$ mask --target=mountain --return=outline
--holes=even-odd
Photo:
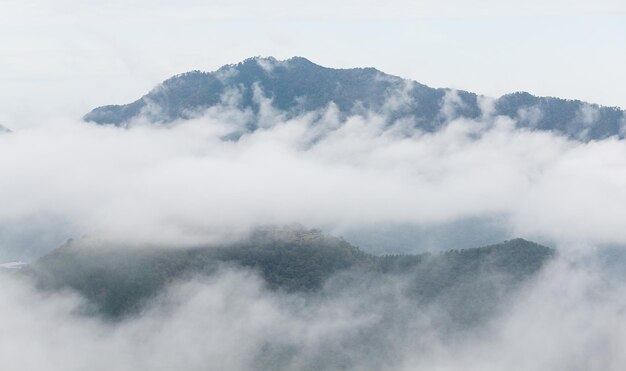
[[[7,133],[11,132],[11,130],[1,125],[0,126],[0,134]]]
[[[522,239],[516,239],[492,246],[463,250],[452,250],[436,254],[374,256],[363,252],[342,239],[326,235],[319,231],[300,228],[265,228],[254,231],[249,237],[239,242],[209,247],[155,249],[151,248],[132,248],[89,243],[84,241],[71,241],[36,262],[23,272],[34,278],[44,290],[73,289],[86,298],[91,305],[85,311],[113,318],[130,315],[139,311],[170,284],[195,277],[212,276],[229,269],[249,270],[257,273],[269,290],[315,298],[320,297],[331,298],[355,292],[363,293],[365,301],[372,286],[382,285],[382,290],[394,291],[394,282],[404,282],[403,294],[417,306],[435,302],[443,303],[450,316],[458,322],[470,323],[492,312],[505,297],[521,284],[535,275],[555,254],[554,250]]]
[[[133,119],[142,116],[153,122],[168,122],[197,116],[210,107],[226,105],[259,113],[263,105],[261,97],[270,97],[272,106],[290,117],[327,107],[332,101],[342,115],[372,112],[384,114],[389,120],[410,119],[416,128],[426,131],[435,131],[451,118],[462,117],[473,119],[481,117],[481,96],[467,91],[428,87],[417,82],[386,74],[373,68],[332,69],[320,66],[302,57],[296,57],[282,61],[270,58],[248,58],[237,64],[224,66],[213,72],[191,71],[170,78],[136,101],[123,105],[110,105],[96,108],[84,116],[85,121],[123,126]],[[626,121],[624,111],[616,107],[605,107],[576,100],[568,100],[550,97],[537,97],[525,92],[517,92],[494,99],[493,114],[515,118],[519,127],[551,131],[574,139],[591,140],[615,136],[623,137]],[[248,130],[255,130],[259,124],[253,117],[247,124]]]

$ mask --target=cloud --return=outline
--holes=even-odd
[[[591,369],[618,370],[623,366],[624,326],[624,282],[603,276],[601,267],[561,258],[504,304],[503,310],[480,326],[456,330],[447,328],[438,316],[450,309],[439,305],[421,307],[404,295],[402,278],[364,283],[363,291],[347,292],[327,287],[322,295],[305,296],[268,291],[253,273],[229,268],[210,278],[198,278],[172,285],[154,304],[139,316],[114,323],[80,315],[81,298],[69,293],[42,294],[14,275],[0,275],[0,329],[0,363],[7,368],[23,370],[109,370],[164,370],[175,369],[198,370],[208,367],[233,370],[266,369],[321,369],[376,370],[382,368],[396,370],[517,370]]]
[[[462,99],[459,95],[458,91],[454,90],[450,90],[445,93],[442,101],[441,112],[447,120],[452,120],[458,117],[458,110],[465,108],[465,104]]]
[[[366,367],[365,360],[359,360],[350,348],[342,352],[336,352],[344,341],[358,341],[359,331],[375,326],[381,314],[363,310],[361,299],[347,297],[328,300],[306,299],[300,296],[269,292],[261,284],[257,277],[245,272],[229,270],[211,279],[195,280],[174,285],[162,297],[158,304],[140,316],[117,324],[106,323],[75,314],[81,299],[69,294],[42,295],[22,281],[16,281],[10,276],[0,276],[4,289],[0,296],[0,326],[4,329],[0,335],[0,361],[4,366],[21,370],[80,370],[86,368],[128,370],[204,369],[208,366],[233,370],[249,370],[257,367],[272,368],[282,364],[291,369],[306,369],[315,364],[328,370],[333,358],[353,367]],[[369,309],[379,312],[380,303]],[[378,357],[366,357],[371,360]]]
[[[517,113],[519,120],[530,127],[537,127],[538,123],[543,119],[543,113],[539,107],[535,106],[525,107],[519,109]]]
[[[575,121],[586,126],[590,126],[594,124],[599,118],[599,114],[598,107],[590,104],[582,104],[576,114]]]
[[[476,370],[563,370],[588,369],[619,370],[626,361],[619,350],[626,342],[623,332],[624,313],[623,282],[609,281],[600,273],[602,269],[575,268],[572,261],[560,260],[512,303],[511,310],[491,323],[490,330],[474,336],[468,341],[452,345],[444,345],[436,351],[425,356],[413,356],[404,369],[457,370],[467,369]]]
[[[625,203],[626,142],[613,138],[584,144],[543,132],[516,129],[512,119],[487,115],[477,120],[455,119],[433,134],[410,130],[410,123],[371,113],[340,119],[334,107],[288,119],[272,107],[270,100],[257,91],[254,95],[263,107],[259,115],[237,110],[234,104],[213,107],[197,118],[167,126],[153,127],[141,119],[125,129],[62,120],[0,136],[0,204],[0,222],[28,231],[30,220],[49,220],[79,234],[143,243],[190,244],[211,241],[261,223],[285,224],[296,222],[332,230],[378,223],[429,225],[479,217],[503,219],[517,235],[545,239],[566,245],[575,240],[581,244],[626,243],[626,233],[622,227],[626,212],[618,206]],[[244,131],[251,118],[260,124],[255,132]]]
[[[174,283],[141,314],[114,324],[80,314],[83,300],[70,292],[44,294],[13,274],[0,274],[0,364],[20,370],[81,370],[85,368],[131,370],[205,369],[207,365],[232,370],[259,368],[308,369],[387,369],[408,370],[595,369],[618,370],[623,363],[623,281],[594,260],[597,244],[626,243],[621,205],[626,201],[626,143],[616,138],[582,143],[546,132],[518,129],[510,118],[493,116],[488,100],[479,120],[451,118],[441,130],[431,133],[409,130],[409,123],[371,112],[341,118],[333,104],[325,110],[287,119],[258,88],[254,97],[264,107],[259,115],[237,109],[238,91],[229,92],[222,104],[171,125],[149,125],[144,117],[123,128],[59,120],[0,136],[0,231],[12,230],[2,243],[23,244],[37,236],[40,254],[56,245],[43,243],[81,235],[133,244],[193,245],[231,238],[258,224],[286,224],[296,222],[332,230],[394,224],[424,227],[483,217],[505,225],[518,235],[552,240],[562,250],[560,259],[503,304],[502,310],[482,326],[461,330],[446,325],[446,303],[417,306],[404,295],[406,282],[400,276],[379,282],[366,282],[355,290],[341,290],[341,279],[330,281],[320,296],[269,291],[254,273],[226,268],[211,278],[196,278]],[[251,119],[263,122],[255,132],[244,130]]]

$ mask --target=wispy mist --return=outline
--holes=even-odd
[[[155,127],[139,120],[126,129],[59,120],[0,136],[0,203],[0,223],[12,226],[5,239],[14,242],[34,225],[46,231],[46,224],[63,226],[69,237],[89,236],[143,243],[188,244],[210,241],[244,231],[257,224],[287,224],[295,222],[336,232],[376,224],[434,226],[470,218],[492,218],[513,235],[550,241],[564,248],[607,243],[626,243],[626,231],[623,227],[626,179],[626,144],[614,138],[584,143],[543,132],[516,129],[512,119],[490,116],[487,104],[481,120],[453,119],[437,133],[418,132],[407,120],[391,121],[388,117],[370,112],[343,118],[332,107],[286,120],[261,94],[262,110],[253,118],[263,125],[253,133],[244,130],[253,113],[235,109],[232,103],[215,107],[191,120]],[[441,110],[453,118],[454,99]]]
[[[86,369],[149,370],[225,368],[233,371],[263,368],[376,370],[380,369],[417,370],[564,370],[591,369],[620,370],[623,363],[623,287],[607,284],[606,278],[591,270],[559,259],[505,304],[502,311],[481,326],[453,330],[439,317],[450,310],[442,303],[419,307],[404,295],[402,278],[367,285],[363,291],[342,292],[330,285],[321,296],[306,296],[269,291],[255,275],[245,271],[228,269],[213,277],[183,282],[171,287],[140,315],[117,323],[111,323],[79,314],[80,299],[70,293],[42,294],[10,275],[0,276],[3,289],[0,295],[0,363],[7,368],[25,370],[79,370]]]
[[[362,282],[360,286],[342,289],[342,275],[334,276],[316,295],[273,290],[253,271],[225,267],[216,275],[182,279],[170,285],[136,315],[116,321],[85,315],[85,299],[70,291],[41,292],[26,277],[9,273],[0,274],[0,364],[8,369],[33,370],[128,370],[215,369],[245,370],[272,367],[284,369],[415,370],[618,370],[623,363],[623,280],[598,259],[597,245],[626,243],[626,213],[620,205],[626,203],[626,143],[616,138],[583,143],[547,132],[518,129],[512,119],[494,116],[486,99],[480,120],[456,118],[457,101],[451,93],[440,110],[448,122],[434,133],[420,132],[410,120],[396,120],[383,113],[361,112],[345,117],[333,106],[291,118],[272,107],[271,101],[258,92],[259,113],[236,109],[236,90],[218,106],[194,114],[193,119],[158,125],[148,122],[160,113],[156,107],[124,128],[97,125],[71,120],[58,120],[0,135],[0,225],[2,249],[5,258],[38,257],[70,237],[88,236],[97,241],[123,242],[125,246],[189,246],[235,239],[256,225],[300,223],[340,234],[381,225],[390,228],[384,239],[400,239],[394,226],[424,231],[469,220],[488,220],[505,233],[553,242],[561,256],[537,276],[503,299],[491,316],[472,325],[456,326],[452,314],[466,309],[444,301],[418,303],[406,296],[407,281],[402,275]],[[485,287],[499,287],[501,276],[483,277]],[[403,105],[401,94],[389,98],[389,106]],[[260,124],[251,132],[246,125],[252,119]],[[391,244],[373,250],[392,253]],[[415,245],[414,252],[432,247]],[[619,271],[620,259],[611,259]],[[580,117],[594,121],[592,113]]]

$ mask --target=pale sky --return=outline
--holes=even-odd
[[[574,98],[611,106],[626,106],[626,2],[614,0],[484,1],[480,2],[452,1],[364,0],[300,2],[282,0],[254,1],[246,0],[224,1],[147,1],[7,0],[0,0],[0,124],[13,129],[41,124],[51,118],[80,116],[95,106],[133,101],[170,75],[196,69],[208,71],[258,55],[282,59],[297,55],[329,67],[372,67],[435,87],[452,87],[492,96],[523,90],[534,94]]]

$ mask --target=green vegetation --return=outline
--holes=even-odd
[[[294,293],[333,295],[338,290],[367,291],[367,285],[395,280],[406,282],[405,291],[407,296],[420,303],[440,302],[463,307],[459,320],[471,320],[488,312],[493,306],[485,305],[485,301],[495,302],[506,293],[537,272],[555,253],[552,249],[524,240],[518,239],[487,247],[463,250],[452,250],[438,254],[376,256],[365,253],[341,239],[325,235],[319,231],[299,228],[265,228],[256,230],[244,241],[218,246],[187,248],[136,248],[104,246],[86,246],[80,241],[71,241],[36,262],[26,273],[34,277],[40,288],[47,290],[72,289],[84,296],[91,305],[84,309],[89,313],[97,313],[113,318],[136,313],[168,284],[197,276],[209,276],[226,267],[254,270],[263,278],[268,289]]]

